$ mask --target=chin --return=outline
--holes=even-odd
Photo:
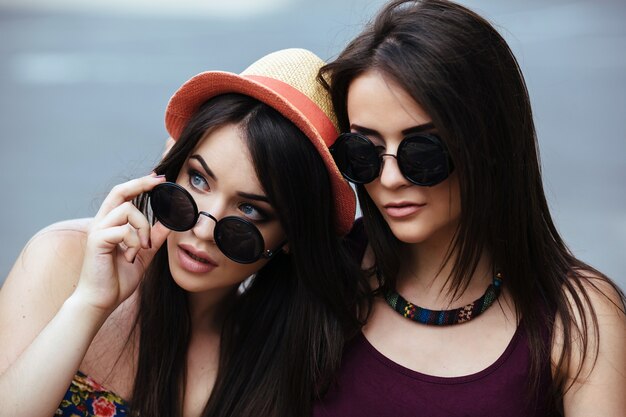
[[[383,215],[393,235],[399,240],[404,243],[421,243],[429,237],[431,231],[426,229],[423,224],[415,219],[406,219],[403,221],[399,221],[387,218]]]
[[[218,291],[227,287],[231,287],[231,284],[227,284],[221,285],[215,282],[208,277],[188,276],[185,271],[181,271],[177,274],[172,271],[172,276],[175,283],[187,293],[196,294],[215,291]]]
[[[401,230],[394,230],[394,228],[391,228],[392,232],[397,239],[402,242],[408,244],[415,244],[422,243],[428,240],[430,234],[417,231],[412,231],[403,229]]]
[[[207,276],[205,276],[198,274],[193,274],[179,267],[174,260],[170,259],[169,266],[171,275],[173,280],[179,287],[187,292],[195,293],[210,290],[210,281]]]
[[[449,242],[453,239],[455,228],[453,227],[432,227],[433,225],[428,224],[424,225],[419,222],[414,222],[406,224],[389,224],[390,228],[395,237],[402,242],[408,244],[418,244],[430,242],[435,243]]]
[[[206,282],[202,282],[202,280],[197,277],[189,277],[184,271],[176,270],[170,267],[172,278],[179,287],[187,292],[198,292],[206,290]]]

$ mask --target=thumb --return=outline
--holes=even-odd
[[[147,249],[143,249],[138,252],[137,258],[145,268],[150,264],[156,253],[165,242],[171,230],[162,225],[160,222],[156,222],[151,228],[150,232],[151,248]]]

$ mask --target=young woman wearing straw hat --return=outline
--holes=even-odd
[[[448,1],[430,0],[418,1],[398,0],[388,3],[376,17],[322,73],[328,78],[342,134],[331,149],[343,174],[356,184],[367,238],[362,237],[363,265],[370,274],[375,294],[364,331],[348,347],[337,383],[315,410],[314,416],[510,416],[626,416],[626,323],[624,295],[606,276],[574,257],[561,239],[551,218],[542,186],[536,139],[529,98],[520,69],[505,41],[488,22],[468,9]]]
[[[0,293],[0,416],[104,416],[123,415],[160,416],[293,416],[309,414],[312,399],[326,388],[341,356],[343,335],[358,328],[353,316],[356,276],[344,258],[340,240],[354,221],[355,195],[337,169],[326,146],[337,136],[328,95],[315,77],[323,62],[308,50],[290,49],[265,56],[239,75],[214,71],[202,73],[187,81],[173,96],[166,111],[166,127],[176,142],[151,175],[120,184],[112,190],[93,219],[54,225],[36,235],[22,252]]]

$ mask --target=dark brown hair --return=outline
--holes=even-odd
[[[366,71],[377,71],[397,83],[428,113],[450,152],[460,183],[461,219],[447,256],[455,255],[451,280],[454,296],[460,295],[467,286],[482,253],[486,251],[505,277],[505,284],[513,297],[517,318],[524,317],[531,350],[531,392],[535,397],[541,369],[549,361],[550,349],[544,342],[546,332],[552,333],[555,312],[565,323],[563,334],[566,341],[580,337],[584,352],[588,349],[588,326],[597,333],[597,320],[586,289],[587,283],[595,288],[594,279],[580,273],[583,269],[613,286],[624,304],[624,294],[602,274],[574,257],[561,238],[550,215],[542,184],[536,135],[528,93],[519,65],[505,41],[486,20],[466,8],[451,2],[436,0],[397,0],[389,2],[336,59],[320,70],[320,79],[327,80],[342,131],[348,131],[347,96],[351,82]],[[396,239],[363,187],[358,185],[357,190],[367,232],[383,277],[381,291],[393,288],[401,261],[398,256],[400,242]],[[566,343],[556,366],[558,371],[554,380],[553,406],[558,406],[566,389],[565,378],[572,353],[571,344]],[[584,311],[590,312],[594,322],[577,326],[574,319],[576,313],[585,318]],[[568,294],[572,296],[573,304],[567,301]]]
[[[359,324],[353,317],[355,298],[353,289],[358,277],[358,269],[344,252],[333,226],[332,199],[327,171],[318,153],[300,130],[271,107],[244,95],[229,94],[214,98],[203,105],[184,130],[182,136],[155,170],[173,182],[190,153],[208,132],[223,125],[234,124],[241,129],[261,184],[277,214],[289,242],[289,254],[279,253],[259,271],[243,293],[237,295],[226,315],[221,340],[218,376],[203,416],[302,416],[310,414],[312,401],[326,389],[339,365],[345,337],[355,333]],[[190,322],[185,292],[175,284],[169,272],[166,246],[162,246],[149,268],[140,289],[141,298],[137,324],[140,335],[138,366],[132,400],[133,413],[145,416],[181,416],[185,383],[186,355],[190,330]],[[147,212],[147,196],[136,203]]]

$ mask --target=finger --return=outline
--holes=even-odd
[[[115,208],[123,203],[131,200],[141,194],[149,191],[160,183],[165,182],[165,177],[163,176],[148,175],[140,178],[134,179],[124,183],[115,186],[104,200],[95,218],[97,220],[103,217]]]
[[[122,242],[127,248],[124,252],[124,257],[127,261],[132,263],[135,259],[137,254],[142,246],[141,240],[139,236],[138,231],[129,224],[126,225],[127,230]]]
[[[97,254],[112,254],[117,251],[123,252],[123,255],[127,261],[132,262],[141,246],[139,237],[136,230],[128,224],[95,231],[90,234],[88,245],[95,246]]]
[[[156,222],[151,228],[150,234],[151,246],[149,249],[145,249],[140,251],[137,255],[137,259],[141,261],[142,265],[147,266],[151,262],[159,248],[163,245],[167,238],[171,230],[162,225],[160,222]]]
[[[123,242],[122,242],[118,244],[117,252],[121,252],[121,253],[128,262],[134,263],[135,258],[140,249],[137,247],[130,247],[130,248]]]
[[[128,250],[128,251],[124,253],[124,257],[127,261],[131,263],[135,263],[137,256],[141,249],[140,247],[135,247],[137,248],[132,248]]]
[[[169,229],[159,222],[158,222],[153,225],[151,229],[151,233],[152,249],[156,252],[163,244],[165,242],[171,231],[170,229]]]
[[[103,218],[93,225],[93,229],[104,229],[110,227],[114,227],[128,223],[138,232],[140,239],[142,248],[149,248],[150,230],[150,225],[145,215],[130,202],[126,202],[112,210]]]

